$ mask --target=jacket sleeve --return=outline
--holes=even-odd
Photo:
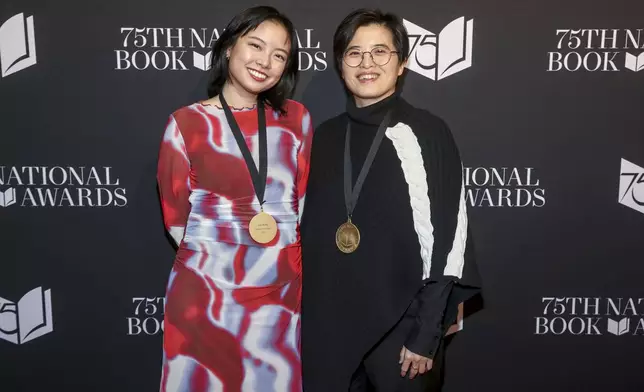
[[[404,345],[412,352],[429,358],[433,358],[445,333],[444,321],[446,313],[451,312],[448,308],[449,297],[453,288],[453,281],[449,280],[445,280],[440,282],[427,283],[416,296],[414,300],[417,304],[415,324]]]
[[[409,334],[405,344],[408,349],[417,354],[432,358],[441,342],[447,330],[457,318],[459,305],[480,291],[480,280],[474,256],[473,241],[467,211],[462,163],[458,149],[449,127],[441,120],[435,117],[431,122],[425,122],[424,128],[430,127],[431,131],[422,146],[424,165],[427,176],[428,188],[431,204],[431,219],[434,239],[431,260],[428,266],[424,265],[422,286],[415,297],[415,326]]]

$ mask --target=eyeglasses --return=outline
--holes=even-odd
[[[369,51],[362,52],[356,49],[352,49],[346,52],[343,57],[344,62],[350,67],[357,67],[363,62],[364,58],[364,54],[369,53],[374,64],[379,66],[383,66],[387,64],[390,60],[393,54],[398,53],[397,51],[393,51],[383,47],[377,47]]]

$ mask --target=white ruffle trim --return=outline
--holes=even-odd
[[[433,246],[434,242],[433,227],[431,221],[431,213],[427,179],[421,148],[415,135],[410,127],[403,123],[399,123],[387,129],[386,135],[393,143],[401,163],[402,170],[409,189],[410,204],[413,212],[414,227],[419,239],[423,264],[423,279],[430,277]]]
[[[461,191],[459,204],[458,221],[453,243],[452,248],[447,257],[447,261],[444,271],[444,276],[454,276],[460,279],[462,276],[465,259],[465,253],[467,238],[467,231],[468,223],[467,210],[465,198],[464,181],[462,177],[461,184]]]

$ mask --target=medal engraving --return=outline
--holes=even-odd
[[[276,237],[277,231],[277,224],[275,220],[271,215],[266,213],[262,211],[258,214],[254,216],[251,220],[249,224],[249,230],[251,238],[255,241],[261,244],[265,244],[270,242]]]
[[[352,253],[358,248],[360,241],[360,233],[357,227],[349,220],[343,224],[337,229],[336,234],[336,244],[339,250],[345,253]]]

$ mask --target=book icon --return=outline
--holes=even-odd
[[[193,51],[193,63],[195,67],[203,71],[207,71],[211,68],[212,56],[212,52],[208,52],[205,56],[195,51]]]
[[[51,302],[51,291],[48,289],[44,291],[39,287],[29,291],[16,303],[0,297],[0,339],[6,340],[15,344],[22,344],[49,333],[53,331],[53,322]]]
[[[25,18],[23,13],[19,13],[9,19],[0,26],[0,69],[2,78],[36,64],[36,53],[33,15]]]
[[[440,80],[466,69],[472,66],[473,40],[473,19],[466,20],[462,16],[447,24],[437,35],[407,20],[402,20],[409,34],[410,46],[410,56],[407,68],[432,80]]]
[[[636,56],[629,53],[626,53],[625,58],[625,68],[635,72],[641,71],[644,67],[644,52],[643,52]]]
[[[15,188],[9,188],[3,191],[0,191],[0,207],[6,207],[11,206],[11,205],[16,203],[16,193]]]
[[[627,317],[625,317],[618,321],[608,318],[607,325],[607,331],[613,335],[620,336],[629,332],[630,328],[630,319]]]

